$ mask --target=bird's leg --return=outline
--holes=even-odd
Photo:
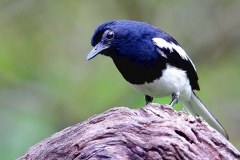
[[[170,104],[173,108],[174,104],[178,103],[178,101],[180,93],[178,91],[177,93],[173,93],[172,96],[172,100]]]
[[[145,96],[146,105],[151,102],[153,101],[153,97],[146,95]]]

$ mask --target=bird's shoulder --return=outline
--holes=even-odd
[[[178,68],[185,71],[190,81],[190,85],[192,86],[192,89],[200,90],[198,82],[198,78],[195,66],[189,57],[176,40],[169,35],[165,33],[166,34],[161,34],[161,35],[152,39],[152,42],[155,44],[156,48],[157,51],[160,57],[166,59],[166,63],[170,64],[170,65]]]

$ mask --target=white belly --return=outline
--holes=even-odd
[[[174,93],[180,92],[180,100],[189,100],[192,92],[191,86],[190,86],[188,78],[185,71],[179,69],[170,65],[167,65],[167,69],[163,71],[162,77],[153,81],[152,83],[147,83],[140,85],[130,84],[132,88],[133,88],[137,91],[142,94],[151,96],[152,97],[156,97],[160,98],[163,97],[170,96]]]

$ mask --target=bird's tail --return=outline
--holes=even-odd
[[[229,139],[228,135],[224,128],[222,126],[217,120],[204,105],[192,90],[192,93],[190,101],[184,102],[182,102],[182,103],[184,107],[188,112],[190,114],[194,116],[200,116],[204,118],[209,124],[211,126],[214,128],[223,135],[227,139]]]

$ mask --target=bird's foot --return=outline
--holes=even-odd
[[[174,104],[178,103],[178,101],[180,93],[178,91],[177,93],[173,93],[172,96],[172,100],[170,104],[173,108]]]
[[[150,104],[153,100],[153,97],[146,95],[145,96],[146,106],[149,102]]]

